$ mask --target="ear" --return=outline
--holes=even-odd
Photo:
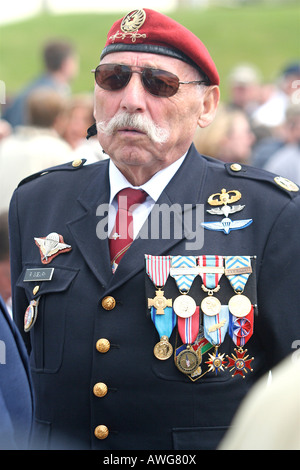
[[[208,126],[213,120],[215,116],[219,102],[220,98],[220,92],[219,87],[215,85],[216,86],[209,86],[205,91],[203,99],[202,108],[198,119],[198,123],[199,127],[204,128]]]

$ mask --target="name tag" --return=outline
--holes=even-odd
[[[52,278],[54,272],[54,268],[35,268],[31,269],[26,269],[25,275],[23,281],[23,282],[36,281],[50,281]]]

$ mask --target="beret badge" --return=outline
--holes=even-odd
[[[146,38],[147,36],[146,34],[142,34],[138,33],[138,31],[145,21],[146,15],[145,11],[142,9],[140,10],[135,10],[127,14],[123,19],[120,27],[122,32],[117,31],[114,35],[110,36],[109,40],[114,43],[116,39],[124,40],[125,38],[130,37],[133,43],[136,42],[136,38]]]

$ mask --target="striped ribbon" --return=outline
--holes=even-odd
[[[213,255],[202,255],[198,257],[198,265],[201,267],[223,267],[223,256]],[[209,289],[213,289],[217,287],[220,281],[222,274],[223,273],[202,273],[201,275],[204,286]]]
[[[199,331],[199,307],[196,307],[195,313],[191,316],[187,318],[184,318],[178,317],[178,331],[181,339],[184,344],[189,344],[193,343],[196,339]]]
[[[180,274],[172,274],[173,279],[174,278],[178,288],[180,292],[189,292],[193,282],[197,274],[188,274],[184,275]],[[173,256],[171,264],[172,268],[196,268],[196,258],[193,256]]]
[[[169,275],[171,264],[171,256],[161,256],[145,255],[146,263],[146,271],[150,279],[151,279],[155,286],[159,287],[163,287],[165,285]]]
[[[251,260],[250,256],[230,256],[225,258],[225,269],[249,268],[251,268]],[[246,284],[251,273],[244,274],[226,275],[233,289],[237,294],[243,292]]]

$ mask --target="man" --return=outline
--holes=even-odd
[[[13,299],[15,317],[29,349],[36,394],[36,418],[39,424],[39,436],[50,449],[215,449],[226,431],[239,404],[254,382],[289,352],[293,341],[299,337],[299,295],[296,258],[299,254],[298,232],[300,199],[297,185],[252,168],[222,163],[198,154],[191,143],[197,125],[205,127],[213,120],[219,98],[219,78],[215,65],[202,42],[182,26],[160,13],[146,9],[133,11],[112,26],[95,75],[95,115],[99,142],[110,159],[87,166],[78,161],[37,174],[22,182],[13,197],[10,211]],[[127,188],[140,189],[138,204],[130,203],[128,213],[124,204],[133,194]],[[128,237],[123,221],[130,223]],[[117,196],[124,187],[128,195]]]
[[[0,296],[0,418],[0,450],[23,450],[28,448],[31,430],[33,415],[33,393],[30,373],[28,359],[21,335],[12,321],[7,311],[6,307],[2,298]]]
[[[42,74],[27,85],[5,110],[3,114],[3,119],[7,121],[14,128],[17,126],[28,124],[28,110],[27,101],[32,92],[41,88],[49,88],[57,92],[64,97],[69,95],[70,91],[70,84],[76,75],[78,68],[78,60],[73,45],[67,41],[57,40],[51,40],[45,44],[43,51],[43,63],[44,71]]]
[[[28,121],[26,126],[19,126],[12,135],[3,140],[0,144],[1,199],[0,202],[0,210],[8,210],[9,204],[14,190],[22,179],[47,167],[58,165],[69,161],[73,158],[73,150],[70,146],[59,134],[58,130],[62,130],[66,120],[65,116],[66,104],[59,93],[51,89],[45,89],[39,88],[29,95],[27,104],[28,116]]]

